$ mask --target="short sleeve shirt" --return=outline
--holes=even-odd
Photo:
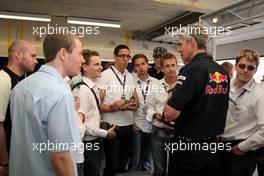
[[[77,150],[77,147],[81,142],[78,128],[77,115],[74,108],[74,100],[69,85],[65,82],[60,74],[54,68],[44,64],[37,72],[18,83],[11,93],[10,99],[12,123],[12,130],[10,158],[10,175],[38,175],[53,176],[54,172],[50,158],[50,153],[56,152]]]
[[[225,125],[226,117],[228,106],[228,101],[229,85],[230,79],[226,71],[219,65],[213,61],[213,58],[206,53],[198,53],[189,64],[183,67],[180,71],[177,82],[172,95],[167,104],[177,110],[181,111],[180,116],[175,120],[174,129],[176,134],[185,136],[191,138],[200,138],[213,137],[223,132]]]

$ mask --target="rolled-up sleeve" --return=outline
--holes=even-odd
[[[264,146],[264,107],[263,109],[264,101],[264,89],[262,89],[262,93],[261,91],[254,99],[254,102],[252,106],[252,107],[254,110],[255,115],[257,119],[257,131],[252,135],[244,141],[238,144],[239,149],[243,152],[247,152],[248,151],[253,150],[253,151]]]

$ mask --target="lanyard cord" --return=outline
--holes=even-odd
[[[150,80],[148,80],[147,85],[145,92],[144,91],[142,87],[141,88],[141,83],[139,79],[138,82],[138,83],[140,87],[143,97],[144,101],[144,104],[146,104],[146,98],[148,93]]]
[[[111,67],[110,67],[112,71],[118,80],[121,85],[123,89],[122,92],[124,93],[125,86],[126,82],[126,75],[124,75],[123,84],[121,81],[114,69]]]

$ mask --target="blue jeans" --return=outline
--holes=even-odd
[[[147,171],[151,173],[153,173],[153,163],[151,145],[151,133],[145,133],[140,130],[135,134],[133,136],[133,146],[132,155],[131,159],[129,163],[129,171]]]
[[[157,176],[165,176],[167,171],[168,163],[168,158],[167,151],[165,151],[165,142],[168,142],[172,134],[173,134],[171,130],[167,129],[159,128],[154,126],[152,127],[151,140],[151,144],[153,156],[154,168],[154,175]]]

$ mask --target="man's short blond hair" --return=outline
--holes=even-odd
[[[236,65],[242,58],[246,58],[245,59],[250,62],[255,62],[257,67],[259,64],[260,57],[257,51],[252,49],[245,49],[241,51],[240,51],[236,58]]]

